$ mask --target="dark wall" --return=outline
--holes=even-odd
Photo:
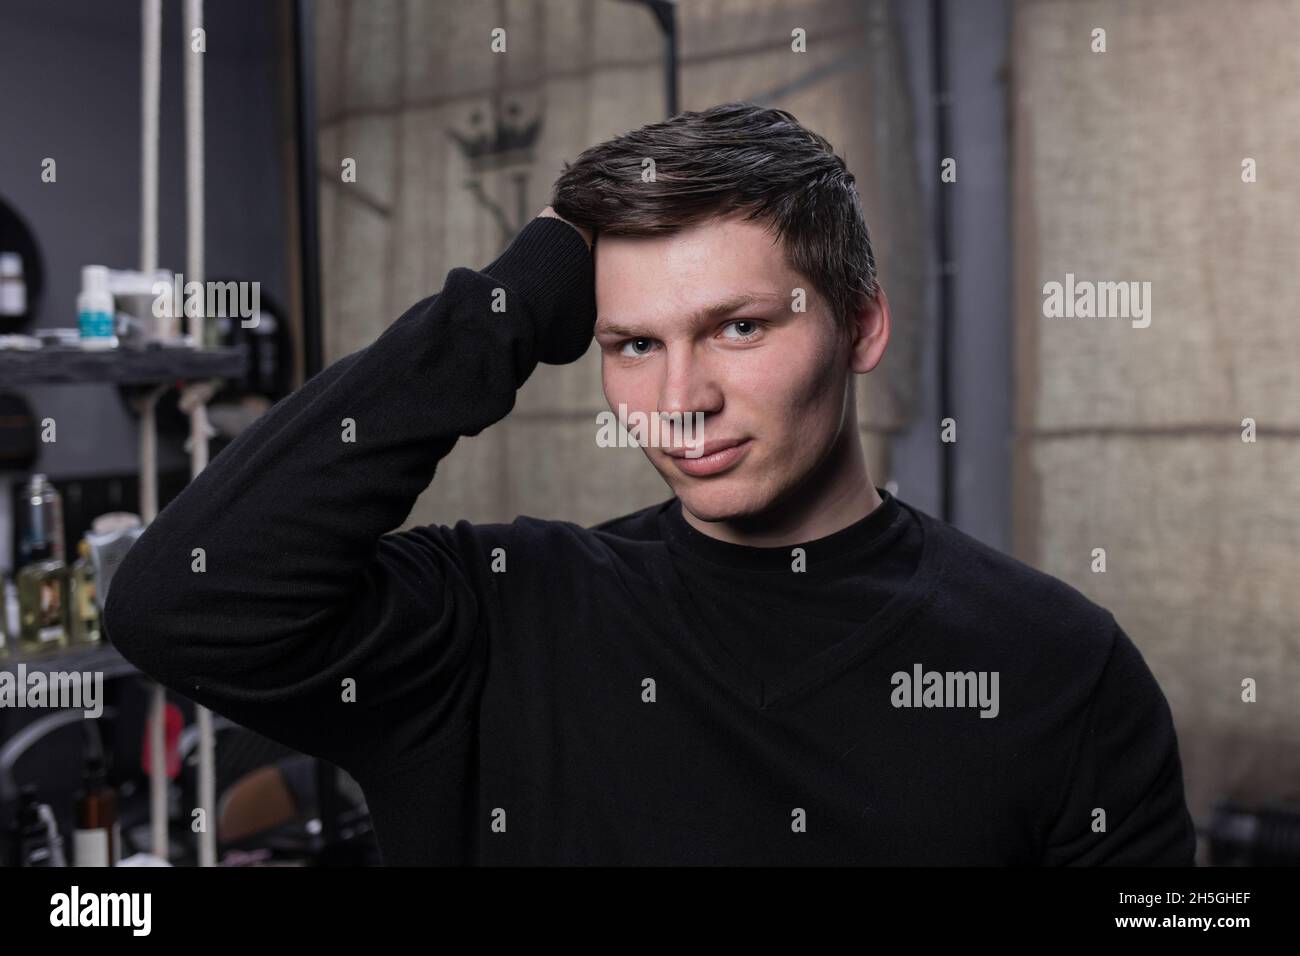
[[[0,194],[33,228],[45,261],[47,285],[41,312],[31,327],[75,326],[81,265],[98,262],[118,269],[140,266],[141,5],[133,0],[2,0],[0,14]],[[206,277],[261,281],[263,294],[287,303],[287,249],[281,145],[291,126],[281,115],[279,5],[267,0],[223,0],[204,4],[207,45],[205,77]],[[112,386],[37,386],[21,389],[38,419],[51,415],[59,424],[59,441],[43,446],[35,468],[56,478],[133,472],[138,458],[135,419]],[[182,3],[163,3],[158,268],[185,271],[185,178],[182,55],[189,43],[182,35]],[[160,441],[159,464],[186,466],[179,435]],[[47,156],[57,161],[57,183],[41,182],[41,162]],[[0,503],[0,549],[9,538],[7,509]],[[26,475],[0,474],[0,483],[24,480]],[[0,550],[0,568],[8,564],[8,554]]]

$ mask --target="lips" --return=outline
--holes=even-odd
[[[732,439],[706,442],[703,448],[705,454],[694,458],[686,457],[684,453],[669,453],[676,466],[681,472],[692,477],[705,477],[719,474],[732,468],[746,455],[752,443],[751,439]]]
[[[669,456],[676,458],[685,458],[689,457],[693,460],[708,457],[726,449],[737,446],[749,440],[747,439],[715,439],[704,443],[702,453],[688,455],[688,452],[694,452],[698,449],[696,445],[687,449],[679,450],[673,449],[666,452]]]

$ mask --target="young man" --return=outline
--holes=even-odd
[[[852,379],[880,363],[891,326],[852,178],[828,143],[781,110],[731,104],[657,123],[587,151],[561,175],[550,206],[486,269],[453,268],[440,293],[414,304],[371,345],[336,362],[269,411],[210,463],[136,543],[109,589],[105,627],[125,656],[167,686],[257,731],[343,767],[362,784],[386,863],[573,864],[1191,864],[1195,845],[1169,707],[1139,652],[1111,615],[1065,584],[1000,554],[873,485],[859,448]],[[596,337],[602,350],[604,393],[612,408],[663,416],[672,440],[644,451],[674,493],[668,501],[592,528],[524,517],[507,524],[398,528],[454,443],[504,418],[537,362],[572,363]]]

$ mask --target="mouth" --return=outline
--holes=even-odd
[[[752,439],[733,439],[707,442],[704,447],[704,454],[697,457],[687,457],[685,452],[675,451],[667,453],[677,468],[687,475],[694,477],[704,477],[719,474],[733,467],[744,457],[752,443]]]

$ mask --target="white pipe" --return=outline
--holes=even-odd
[[[184,36],[184,80],[187,242],[187,257],[186,282],[204,283],[204,115],[203,58],[207,54],[193,51],[194,31],[203,28],[202,0],[185,0],[183,24]],[[193,346],[202,347],[203,315],[189,316],[188,333],[194,337]]]
[[[205,53],[194,51],[195,32],[203,27],[203,0],[186,0],[184,11],[186,167],[187,227],[187,281],[205,282],[204,213],[204,105],[203,68]],[[216,866],[215,771],[215,743],[211,711],[201,705],[196,707],[199,735],[197,802],[204,824],[198,835],[199,866]],[[211,391],[202,388],[190,410],[191,478],[195,477],[207,466],[209,427],[205,405]],[[190,316],[188,333],[194,348],[205,346],[205,315]]]
[[[165,735],[166,695],[165,687],[154,683],[151,702],[150,733],[151,760],[150,767],[150,812],[153,855],[162,860],[169,860],[167,788],[168,780],[166,772]]]
[[[212,711],[200,705],[196,705],[199,736],[199,765],[197,806],[203,811],[204,827],[198,835],[199,865],[205,867],[216,867],[216,830],[217,822],[215,816],[216,797],[215,792],[215,742]]]
[[[151,755],[150,772],[150,808],[153,854],[163,860],[168,860],[168,821],[166,760],[165,755],[165,689],[160,685],[155,685],[152,692],[150,726]],[[147,527],[156,518],[158,501],[157,490],[155,410],[157,401],[170,386],[158,386],[141,401],[140,438],[140,494],[142,523]]]
[[[162,15],[161,0],[142,0],[141,12],[142,30],[142,59],[141,198],[140,269],[148,276],[157,269],[159,102],[161,71],[161,31]]]
[[[156,442],[155,411],[157,402],[170,386],[162,385],[143,397],[139,404],[141,417],[140,424],[140,500],[142,524],[146,527],[154,520],[158,511],[157,479],[156,470]]]
[[[161,0],[141,0],[142,73],[141,90],[141,189],[140,268],[144,275],[152,275],[157,267],[159,112],[161,69]],[[152,693],[150,731],[151,748],[150,785],[150,805],[153,854],[163,860],[168,860],[167,789],[164,724],[165,708],[165,690],[156,684]],[[140,478],[142,521],[147,526],[156,514],[156,495],[154,411],[159,390],[145,400],[140,426]]]
[[[141,184],[140,269],[147,276],[157,269],[159,114],[161,72],[161,36],[162,14],[161,0],[141,0],[142,55],[141,118]],[[168,860],[167,782],[165,752],[165,690],[156,684],[152,692],[150,730],[151,751],[150,782],[151,831],[154,856]],[[140,480],[142,521],[147,526],[157,514],[154,408],[161,389],[146,398],[140,424]]]

